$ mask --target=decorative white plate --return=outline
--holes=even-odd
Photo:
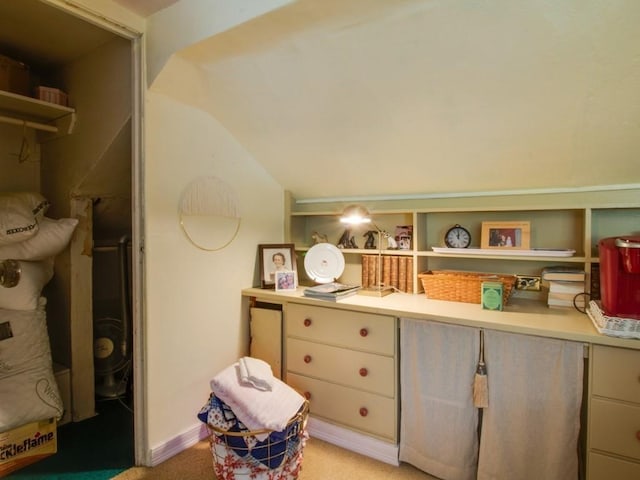
[[[311,247],[307,252],[304,259],[304,265],[307,275],[313,280],[318,283],[328,283],[332,282],[342,275],[345,266],[345,262],[343,254],[337,247],[332,244],[326,243],[320,243]]]

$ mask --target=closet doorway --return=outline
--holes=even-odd
[[[76,231],[69,253],[56,260],[56,275],[45,291],[47,298],[48,327],[54,363],[69,369],[69,397],[65,406],[70,412],[69,429],[91,424],[95,417],[99,417],[101,405],[123,403],[130,409],[128,421],[133,428],[125,429],[131,437],[131,458],[143,462],[145,453],[144,446],[135,441],[135,432],[142,432],[142,382],[140,369],[141,347],[142,249],[141,114],[143,90],[140,36],[81,7],[51,0],[0,1],[0,54],[22,61],[29,67],[32,85],[47,85],[68,93],[69,105],[76,110],[76,121],[72,133],[39,139],[32,146],[30,162],[12,166],[21,181],[15,188],[38,190],[52,203],[47,216],[81,218],[81,232]],[[95,330],[108,330],[101,319],[112,316],[126,327],[128,366],[117,371],[116,379],[126,383],[126,388],[104,389],[105,375],[104,368],[96,374]],[[126,283],[122,283],[124,269],[111,269],[117,265],[122,241],[126,242]],[[107,254],[113,246],[115,262],[96,258]],[[116,440],[96,431],[93,438],[112,442]],[[124,319],[122,306],[124,297],[128,298],[128,318]],[[58,455],[70,454],[59,449]]]

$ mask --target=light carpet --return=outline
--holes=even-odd
[[[307,442],[304,452],[301,475],[298,480],[386,480],[390,479],[399,480],[437,480],[437,479],[407,464],[402,464],[398,467],[393,466],[347,450],[317,439],[311,438]],[[204,440],[155,467],[134,467],[116,476],[112,480],[184,480],[215,479],[208,441]]]

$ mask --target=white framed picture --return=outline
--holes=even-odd
[[[275,291],[287,291],[296,290],[297,286],[297,276],[295,271],[291,270],[286,271],[275,271]]]

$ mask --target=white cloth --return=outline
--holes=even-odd
[[[264,361],[253,357],[242,357],[239,361],[240,380],[242,384],[253,386],[253,387],[263,391],[271,391],[273,386],[273,379],[274,379],[270,365]]]
[[[279,379],[273,378],[272,391],[264,391],[258,390],[252,386],[248,386],[241,383],[239,377],[239,362],[224,369],[211,380],[210,384],[212,392],[230,407],[238,419],[250,430],[259,430],[266,429],[274,431],[280,431],[284,429],[289,421],[298,411],[304,402],[304,397]],[[268,437],[268,433],[255,435],[260,441]]]
[[[489,407],[484,410],[480,446],[477,480],[498,480],[507,479],[530,480],[578,480],[578,440],[583,380],[583,348],[581,343],[516,334],[485,330],[485,360],[487,367],[489,394]]]
[[[472,388],[479,351],[479,334],[477,329],[402,318],[401,323],[401,373],[402,409],[399,458],[437,477],[448,480],[471,480],[476,478],[476,467],[478,447],[477,431],[478,411],[473,405]]]

